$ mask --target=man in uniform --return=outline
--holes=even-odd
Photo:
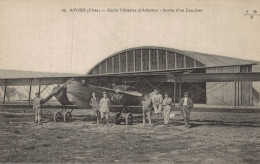
[[[146,126],[146,117],[148,118],[149,124],[150,126],[151,124],[151,98],[150,100],[149,95],[145,95],[144,100],[142,102],[143,118],[143,125]]]
[[[163,100],[163,104],[164,118],[164,126],[166,126],[167,128],[170,117],[170,113],[172,108],[171,104],[172,106],[172,98],[168,97],[168,93],[165,93],[165,98]]]
[[[97,97],[95,92],[93,92],[92,95],[91,99],[89,105],[90,103],[90,105],[94,111],[97,117],[97,123],[98,125],[101,120],[99,105],[99,99]]]
[[[33,104],[33,108],[35,112],[35,123],[40,123],[41,121],[42,111],[41,106],[43,102],[43,99],[41,98],[39,93],[36,93],[36,98],[34,100]]]
[[[110,99],[107,97],[107,93],[105,92],[103,92],[103,97],[100,101],[99,106],[100,106],[101,120],[103,123],[103,119],[106,119],[107,126],[109,124],[108,120],[109,116],[109,108],[111,105]]]
[[[183,116],[185,124],[185,127],[189,128],[191,127],[189,123],[191,110],[193,107],[193,102],[188,96],[188,92],[186,92],[185,91],[184,96],[180,101],[180,107],[182,111]]]
[[[161,116],[162,104],[163,98],[161,94],[159,93],[157,89],[154,89],[154,94],[152,96],[152,100],[153,106],[155,113],[156,115],[157,113],[157,117]]]

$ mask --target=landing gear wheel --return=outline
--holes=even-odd
[[[54,122],[61,122],[63,118],[62,113],[60,112],[56,112],[54,115]]]
[[[63,120],[64,118],[64,122],[70,122],[72,120],[72,116],[71,112],[65,112],[64,115]]]
[[[132,113],[128,113],[126,116],[126,125],[132,125],[133,123],[133,117]]]
[[[115,125],[119,125],[121,123],[120,116],[121,114],[119,112],[115,114],[115,116],[114,121]]]

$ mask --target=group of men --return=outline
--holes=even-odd
[[[154,93],[153,91],[150,95],[147,94],[142,102],[143,117],[143,121],[144,127],[146,124],[146,118],[147,118],[150,125],[151,125],[151,123],[152,107],[153,107],[155,115],[158,117],[162,116],[162,111],[163,109],[164,125],[165,126],[167,127],[169,122],[170,116],[173,106],[172,102],[172,98],[169,97],[168,93],[165,93],[164,96],[165,96],[163,100],[163,96],[159,93],[157,89],[154,89]],[[193,104],[192,100],[188,97],[188,93],[186,92],[185,91],[184,96],[180,101],[180,108],[184,119],[185,127],[189,128],[191,127],[189,123],[191,110],[193,106]]]
[[[95,112],[97,117],[97,124],[102,123],[104,123],[105,118],[106,120],[106,124],[109,124],[108,120],[109,116],[109,107],[111,106],[111,102],[109,98],[107,97],[107,93],[105,92],[103,92],[103,99],[102,97],[99,101],[98,96],[97,98],[95,91],[94,93],[93,91],[92,96],[90,100],[90,103],[89,103],[92,108]]]
[[[152,123],[151,117],[152,115],[152,107],[154,110],[154,114],[158,117],[162,116],[162,111],[163,109],[164,124],[167,128],[169,122],[170,116],[170,114],[173,108],[172,100],[166,92],[164,95],[166,97],[162,98],[164,97],[159,93],[157,89],[154,89],[154,93],[153,91],[149,96],[149,94],[145,95],[145,96],[142,102],[143,117],[143,121],[144,127],[146,124],[146,119],[148,119],[148,122],[150,126]],[[109,116],[109,109],[111,105],[111,101],[108,97],[106,92],[103,92],[103,96],[104,97],[99,100],[95,92],[93,92],[89,103],[92,108],[95,112],[97,117],[97,123],[104,123],[104,120],[106,120],[106,124],[109,124],[108,120]],[[182,114],[184,119],[185,127],[190,128],[190,124],[189,123],[190,119],[190,115],[193,104],[192,100],[188,97],[188,93],[186,91],[183,98],[179,101],[181,112]],[[40,124],[42,112],[41,105],[44,100],[45,99],[41,99],[38,93],[36,93],[36,97],[34,101],[33,107],[35,111],[35,122]]]

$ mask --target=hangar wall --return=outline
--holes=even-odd
[[[207,82],[206,85],[206,90],[207,94],[206,98],[206,102],[208,105],[212,105],[243,106],[249,106],[253,105],[252,84],[252,82]],[[252,72],[252,67],[251,65],[247,65],[245,66],[236,66],[218,67],[208,68],[206,69],[206,73],[221,73],[248,72]]]

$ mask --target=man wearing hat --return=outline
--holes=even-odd
[[[101,120],[103,123],[103,119],[106,119],[106,123],[109,124],[108,120],[109,116],[109,108],[111,105],[110,99],[107,97],[107,93],[105,92],[103,92],[103,98],[100,100],[99,105],[100,108],[99,108],[101,115]]]
[[[154,89],[154,91],[151,99],[152,99],[153,106],[155,113],[158,117],[161,115],[162,105],[163,98],[161,94],[159,93],[157,89]]]
[[[171,104],[172,106],[172,98],[169,97],[167,92],[166,94],[165,92],[165,98],[163,100],[163,106],[164,120],[164,126],[166,126],[167,128],[170,117],[170,113],[172,108]]]
[[[185,91],[184,96],[180,101],[180,107],[182,111],[183,116],[185,124],[185,127],[189,128],[191,127],[189,123],[191,110],[193,108],[193,104],[192,100],[188,97],[188,92],[186,92]]]
[[[33,102],[33,108],[35,112],[35,123],[40,123],[41,121],[42,111],[41,106],[43,102],[43,99],[41,98],[39,93],[34,94],[36,95],[36,97]]]

